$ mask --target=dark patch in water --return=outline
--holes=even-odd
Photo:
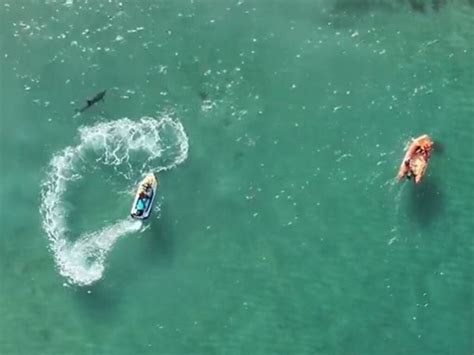
[[[413,10],[418,12],[423,13],[425,12],[425,5],[424,0],[409,0],[410,5]]]
[[[388,10],[394,10],[401,7],[409,6],[414,12],[424,13],[431,7],[436,13],[447,4],[447,0],[400,0],[396,1],[394,0],[380,1],[368,0],[336,0],[334,7],[335,13],[343,13],[347,15],[354,15],[368,13],[371,11],[383,9]],[[470,5],[474,5],[474,0],[469,0]]]
[[[433,154],[442,155],[445,153],[445,147],[443,143],[436,141],[434,143],[433,150]]]
[[[203,101],[208,99],[208,93],[202,90],[201,89],[198,93],[199,96],[202,101],[203,99]]]
[[[50,329],[44,328],[40,330],[40,335],[42,339],[49,343],[50,342],[52,337]]]
[[[426,176],[420,184],[412,187],[410,206],[410,216],[422,225],[428,226],[430,224],[438,217],[444,207],[443,194],[435,180],[432,177]]]
[[[238,161],[242,159],[244,155],[245,154],[241,151],[237,151],[239,152],[235,152],[234,155],[234,161]]]
[[[446,0],[433,0],[432,3],[432,7],[434,11],[438,12],[441,8],[442,7],[446,5]]]

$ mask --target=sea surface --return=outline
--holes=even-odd
[[[107,0],[0,0],[0,355],[61,354],[302,354],[471,355],[474,351],[474,194],[474,7],[472,1],[296,0],[153,0],[129,1]],[[409,138],[426,133],[432,136],[436,147],[421,185],[394,181]],[[140,179],[151,170],[161,182],[151,219],[143,223],[129,218],[133,196]],[[101,90],[107,90],[105,99],[80,114],[75,112]]]

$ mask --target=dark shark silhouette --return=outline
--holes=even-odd
[[[80,113],[84,112],[86,110],[95,104],[100,101],[103,101],[106,93],[106,90],[105,90],[98,93],[91,99],[86,100],[87,104],[85,106],[80,109],[76,109],[77,112]]]

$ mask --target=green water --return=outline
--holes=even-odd
[[[314,1],[5,1],[0,2],[0,199],[0,354],[472,354],[474,350],[473,221],[474,9],[467,1],[452,1],[437,12],[429,8],[420,14],[401,2],[324,0]],[[393,181],[407,140],[423,133],[429,133],[438,145],[421,186]],[[161,188],[152,218],[143,225],[128,219],[133,192],[143,173],[157,170]],[[73,111],[102,89],[108,89],[106,100],[75,117]]]

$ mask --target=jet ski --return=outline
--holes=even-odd
[[[153,202],[155,198],[158,183],[153,173],[150,173],[141,181],[138,187],[132,206],[130,214],[132,218],[137,219],[141,219],[143,220],[148,218],[151,212],[153,206]]]
[[[406,152],[398,172],[397,177],[399,181],[406,176],[408,179],[413,178],[415,185],[419,183],[424,175],[433,147],[433,142],[428,135],[422,135],[420,137],[413,139]]]

